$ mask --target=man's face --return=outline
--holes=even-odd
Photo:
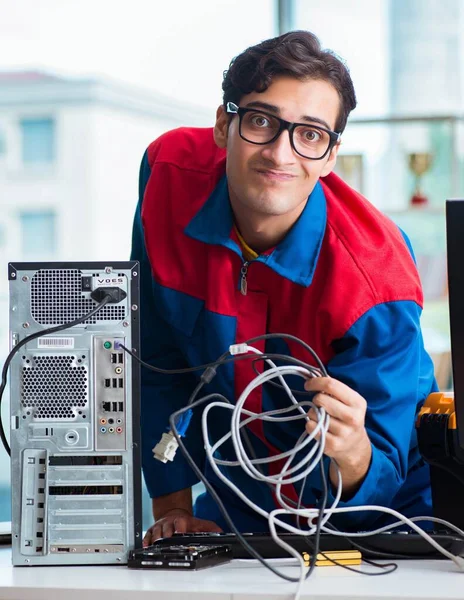
[[[239,134],[239,119],[238,115],[232,117],[229,125],[229,116],[225,114],[223,107],[219,107],[214,134],[217,146],[227,148],[227,173],[231,202],[234,209],[250,211],[256,215],[269,216],[277,216],[295,212],[299,214],[319,178],[328,174],[336,164],[337,145],[322,160],[311,160],[298,155],[290,145],[289,131],[283,131],[276,141],[265,145],[256,145],[243,140]],[[291,122],[308,123],[334,130],[340,107],[340,101],[337,91],[330,83],[320,80],[309,80],[303,81],[283,76],[275,79],[266,91],[261,93],[253,92],[242,97],[240,107],[250,107],[257,108]]]

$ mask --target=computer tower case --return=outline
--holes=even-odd
[[[127,562],[129,550],[141,545],[140,416],[140,370],[137,362],[118,345],[122,344],[135,353],[139,353],[139,266],[136,261],[116,262],[10,263],[8,267],[10,304],[10,342],[12,348],[27,336],[81,318],[98,305],[90,293],[99,288],[120,288],[125,294],[123,301],[108,304],[83,324],[52,334],[40,336],[19,349],[10,366],[12,533],[13,565],[38,565],[119,564]]]

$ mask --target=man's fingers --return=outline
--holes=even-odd
[[[342,438],[338,435],[328,431],[325,435],[325,439],[324,454],[328,456],[332,456],[339,452],[341,443],[342,443]],[[306,430],[309,434],[313,432],[316,426],[316,422],[311,420],[306,423]],[[315,439],[319,440],[321,436],[321,431],[315,435]]]
[[[330,416],[348,424],[355,424],[355,419],[357,415],[356,410],[354,407],[346,405],[337,398],[334,398],[323,393],[317,393],[313,398],[313,403],[317,406],[324,409]],[[315,411],[313,409],[314,418],[316,418]]]
[[[151,533],[152,539],[152,543],[153,543],[158,539],[162,538],[163,536],[163,532],[162,527],[158,522],[152,529],[152,535]]]
[[[147,531],[143,539],[143,546],[145,547],[150,545],[160,538],[171,538],[174,533],[178,533],[182,534],[192,532],[222,532],[222,529],[215,523],[211,521],[198,519],[190,516],[177,516],[174,518],[162,518]]]
[[[317,421],[313,419],[310,418],[310,420],[306,422],[306,423],[305,427],[308,434],[312,434],[314,430],[315,430],[317,425]],[[317,440],[319,439],[321,435],[321,431],[320,431],[313,437]]]
[[[173,520],[174,531],[176,533],[185,533],[192,530],[191,528],[188,528],[188,519],[185,517],[178,517]]]
[[[152,544],[152,533],[153,527],[148,529],[143,539],[143,547],[146,547]]]
[[[175,530],[174,525],[172,521],[165,520],[162,524],[162,537],[164,538],[168,538],[173,536]]]
[[[321,392],[337,399],[344,404],[351,405],[360,403],[365,401],[360,394],[345,384],[338,380],[330,377],[318,377],[309,379],[304,383],[305,390],[312,392]]]
[[[194,523],[194,527],[193,531],[198,532],[210,532],[221,533],[222,529],[215,523],[211,521],[207,520],[203,520],[197,519]]]

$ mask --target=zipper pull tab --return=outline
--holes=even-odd
[[[248,267],[249,262],[245,262],[242,266],[241,271],[240,290],[243,296],[247,295],[247,281],[246,279]]]

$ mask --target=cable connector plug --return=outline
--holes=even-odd
[[[108,295],[110,298],[109,303],[118,303],[125,299],[127,295],[125,291],[118,287],[99,287],[91,292],[90,297],[97,302],[101,302]]]
[[[217,367],[215,366],[213,367],[209,367],[205,370],[201,376],[201,381],[205,384],[206,384],[210,383],[215,376],[217,371]]]
[[[173,461],[178,447],[178,443],[173,434],[171,430],[167,433],[163,433],[161,440],[159,441],[153,449],[154,458],[166,464],[169,461]]]
[[[186,433],[192,417],[193,413],[192,409],[189,409],[188,411],[181,415],[181,416],[176,424],[176,429],[180,437],[185,437]]]
[[[249,351],[248,345],[245,343],[241,343],[237,344],[234,344],[229,346],[229,353],[233,356],[243,354],[247,354]]]

